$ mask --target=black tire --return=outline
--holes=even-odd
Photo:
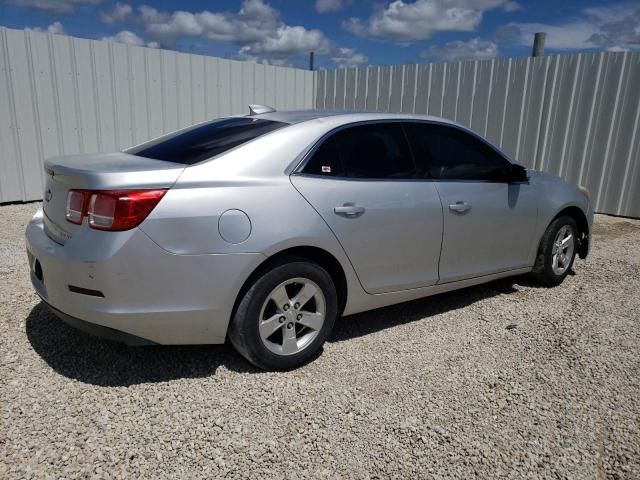
[[[578,230],[577,225],[574,219],[568,216],[560,216],[553,221],[548,227],[543,236],[540,243],[532,275],[535,280],[543,285],[550,287],[559,285],[569,273],[571,271],[577,250],[577,234]],[[554,242],[559,231],[565,226],[571,229],[574,241],[574,248],[568,266],[562,274],[556,274],[553,269],[553,252]]]
[[[229,339],[240,354],[257,367],[266,370],[287,370],[299,367],[317,356],[327,338],[331,332],[337,316],[338,304],[336,289],[331,277],[322,267],[315,263],[302,259],[287,259],[274,266],[256,279],[241,299],[231,321],[229,329]],[[260,335],[259,329],[261,310],[271,292],[282,283],[295,278],[302,278],[310,280],[318,286],[324,295],[325,305],[325,317],[324,322],[315,337],[299,352],[287,355],[274,353],[266,347]]]

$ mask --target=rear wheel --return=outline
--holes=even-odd
[[[331,331],[337,315],[337,296],[335,287],[329,274],[320,266],[312,262],[297,260],[291,260],[274,267],[265,273],[254,282],[241,300],[230,325],[229,338],[236,349],[248,360],[258,367],[268,370],[281,370],[295,368],[307,362],[317,354]]]
[[[573,264],[576,252],[577,224],[570,216],[562,216],[557,218],[550,224],[542,238],[533,272],[534,278],[544,285],[549,286],[559,285],[569,273]]]

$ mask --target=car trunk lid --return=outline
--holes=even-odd
[[[120,153],[71,155],[50,158],[45,161],[46,182],[43,205],[45,231],[55,241],[63,245],[78,230],[84,227],[68,222],[65,217],[67,196],[69,189],[110,190],[149,189],[171,188],[186,166],[177,163],[154,160],[120,152]]]

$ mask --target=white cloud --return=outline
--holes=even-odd
[[[582,10],[579,15],[566,21],[553,24],[512,22],[502,28],[502,35],[505,40],[512,40],[524,46],[531,46],[535,32],[546,32],[545,47],[554,50],[589,49],[597,48],[612,51],[620,51],[640,49],[640,6],[622,3],[600,8],[587,8]]]
[[[138,8],[140,15],[140,20],[145,24],[161,23],[169,20],[170,16],[168,13],[159,12],[158,10],[150,6],[146,5],[143,5]]]
[[[504,6],[503,8],[505,12],[512,12],[517,11],[522,9],[521,5],[518,3],[514,1],[508,1]]]
[[[494,41],[479,38],[475,38],[467,42],[461,41],[453,41],[440,45],[433,46],[421,52],[420,56],[424,59],[449,62],[463,60],[478,60],[494,58],[499,55],[498,45]]]
[[[156,42],[150,42],[146,43],[141,37],[131,31],[123,30],[114,35],[110,36],[104,36],[99,40],[121,43],[128,45],[137,46],[146,46],[152,48],[158,48],[159,44]]]
[[[65,35],[66,33],[63,25],[60,21],[56,21],[45,28],[38,27],[32,28],[28,27],[24,29],[28,31],[44,32],[52,34]]]
[[[612,46],[610,47],[606,47],[606,51],[609,52],[628,52],[632,50],[629,48],[618,46]]]
[[[98,5],[103,0],[9,0],[9,2],[17,6],[53,13],[69,13],[74,11],[76,6],[91,5]]]
[[[169,42],[181,38],[198,36],[215,40],[228,41],[238,43],[257,41],[265,38],[283,24],[279,19],[279,12],[261,0],[244,0],[238,13],[226,12],[212,12],[207,10],[197,13],[185,11],[176,11],[172,13],[160,12],[153,7],[145,6],[140,7],[140,18],[149,34],[162,41]]]
[[[343,0],[316,0],[315,4],[315,8],[318,13],[324,13],[332,11],[337,11],[343,8]]]
[[[101,12],[101,17],[105,23],[110,24],[121,22],[131,17],[133,10],[131,6],[127,4],[122,4],[118,2],[114,5],[112,9],[105,12]]]
[[[577,48],[581,49],[593,47],[588,40],[595,31],[594,26],[587,22],[578,21],[566,23],[561,25],[553,25],[537,23],[511,23],[507,26],[515,28],[517,42],[524,46],[532,46],[535,32],[546,32],[545,47],[553,49],[573,49]]]
[[[321,55],[330,53],[333,47],[329,39],[319,30],[285,24],[280,17],[280,12],[261,0],[244,0],[238,12],[213,12],[207,10],[195,13],[186,11],[162,12],[152,7],[144,5],[139,8],[139,18],[149,36],[164,44],[171,44],[183,38],[203,38],[211,40],[231,42],[239,45],[238,58],[272,64],[283,64],[290,61],[288,57],[305,54],[313,51]]]
[[[339,68],[355,67],[364,64],[368,62],[368,57],[363,54],[358,52],[354,49],[350,48],[337,48],[332,54],[330,58],[333,63]]]
[[[302,53],[306,53],[313,51],[319,54],[324,54],[329,53],[331,47],[329,41],[321,31],[315,29],[309,30],[300,26],[293,27],[284,25],[277,29],[274,33],[259,41],[251,43],[241,48],[241,53],[256,54],[264,54],[287,55]]]
[[[385,39],[401,43],[405,43],[429,38],[436,33],[447,31],[460,31],[465,32],[475,30],[482,20],[483,12],[503,6],[505,10],[515,7],[507,0],[417,0],[413,3],[407,3],[403,0],[395,0],[385,7],[378,7],[367,20],[352,18],[343,23],[344,28],[359,36]]]

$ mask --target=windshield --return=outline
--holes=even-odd
[[[124,151],[130,154],[153,159],[189,165],[197,163],[222,153],[256,138],[262,135],[287,125],[286,123],[247,117],[236,117],[212,121],[172,133]]]

